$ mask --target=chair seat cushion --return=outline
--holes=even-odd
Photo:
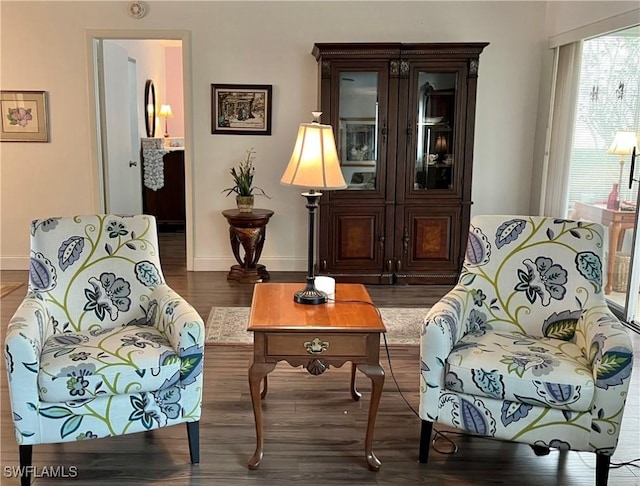
[[[481,331],[468,334],[459,341],[447,358],[447,373],[444,384],[447,390],[468,394],[580,412],[589,410],[594,396],[594,381],[592,373],[578,346],[570,342],[551,338],[533,336],[515,332]]]
[[[146,325],[129,325],[121,327],[85,332],[56,334],[47,339],[43,348],[38,379],[40,398],[46,402],[74,401],[104,396],[154,391],[175,385],[180,379],[180,359],[165,336],[157,328]]]

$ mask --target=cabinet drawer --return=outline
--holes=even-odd
[[[266,333],[266,356],[315,356],[338,357],[366,357],[369,339],[376,339],[379,344],[379,334],[371,333],[323,333]]]

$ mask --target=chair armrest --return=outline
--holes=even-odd
[[[420,407],[420,417],[425,420],[437,421],[439,392],[445,388],[445,361],[455,345],[468,331],[466,312],[468,293],[466,288],[461,285],[457,285],[429,310],[425,317],[421,332],[420,354],[421,358],[421,379],[420,390],[421,394]]]
[[[158,306],[155,318],[154,325],[164,334],[181,357],[185,350],[195,345],[199,347],[204,346],[205,334],[205,326],[202,318],[188,302],[166,284],[161,284],[154,289],[150,297],[151,301],[156,301]]]
[[[594,379],[598,388],[605,388],[621,385],[630,377],[633,359],[633,347],[628,331],[609,309],[607,305],[603,304],[585,309],[579,318],[576,329],[576,343],[592,368]]]
[[[12,355],[19,356],[20,361],[28,361],[36,364],[36,370],[40,360],[40,356],[44,342],[53,332],[50,322],[50,316],[44,302],[40,299],[36,297],[34,293],[28,293],[10,320],[9,323],[5,340],[6,349],[10,349]]]
[[[590,442],[598,449],[608,449],[612,452],[615,448],[616,439],[619,435],[625,403],[628,393],[633,365],[633,351],[632,342],[627,330],[611,312],[604,302],[603,304],[583,310],[576,329],[576,343],[581,349],[591,368],[595,384],[594,397],[591,409],[592,415],[591,435]]]
[[[43,301],[37,298],[33,293],[28,293],[10,320],[7,330],[4,350],[7,369],[9,392],[18,443],[37,443],[40,436],[38,410],[39,406],[38,375],[41,352],[45,341],[53,333],[50,323],[50,316]]]

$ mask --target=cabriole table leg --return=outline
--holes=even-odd
[[[372,449],[373,441],[373,435],[375,426],[375,422],[383,387],[385,375],[383,368],[378,364],[357,364],[358,369],[371,379],[372,387],[367,426],[365,442],[365,455],[370,470],[375,471],[379,470],[381,463],[375,455]]]
[[[356,369],[357,367],[355,363],[352,363],[351,372],[351,382],[350,387],[351,385],[351,395],[353,400],[355,401],[359,401],[362,395],[358,391],[356,387]]]
[[[254,470],[258,468],[263,456],[263,423],[261,405],[261,384],[266,377],[268,373],[272,371],[275,367],[275,363],[253,363],[249,370],[249,383],[255,421],[256,433],[256,448],[254,453],[248,462],[248,468]]]

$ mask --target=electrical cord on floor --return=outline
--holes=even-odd
[[[639,462],[640,462],[640,458],[639,458],[628,461],[618,462],[611,461],[610,464],[610,468],[618,468],[622,467],[627,466],[638,468],[640,468],[640,464],[635,464]]]
[[[433,431],[435,435],[432,440],[432,446],[435,451],[441,454],[453,454],[457,453],[459,449],[457,444],[441,431],[434,427]],[[394,373],[391,362],[390,353],[386,336],[386,334],[383,334],[383,338],[390,372],[393,380],[396,386],[396,388],[402,399],[415,415],[419,418],[419,413],[413,408],[404,395],[401,390]],[[436,445],[439,440],[444,440],[449,443],[451,449],[446,451],[439,449]],[[464,435],[459,433],[456,435]]]
[[[635,463],[640,461],[640,458],[627,461],[620,462],[610,461],[609,469],[615,469],[620,468],[626,466],[640,468],[640,465]],[[595,469],[594,463],[588,463],[584,458],[582,453],[578,453],[577,456],[587,468]],[[575,451],[580,452],[582,451]]]
[[[435,451],[441,454],[453,454],[457,453],[459,449],[457,444],[445,434],[459,435],[464,436],[469,434],[453,431],[441,431],[433,427],[434,437],[432,440],[432,446]],[[402,392],[393,370],[386,334],[382,333],[387,359],[391,376],[395,384],[397,390],[403,400],[416,417],[420,418],[418,411],[410,404]],[[379,308],[371,302],[359,300],[341,300],[329,299],[329,301],[336,303],[344,302],[345,303],[359,303],[371,305],[375,310],[382,321],[382,317]],[[451,449],[449,450],[441,450],[435,445],[441,440],[447,441]]]

